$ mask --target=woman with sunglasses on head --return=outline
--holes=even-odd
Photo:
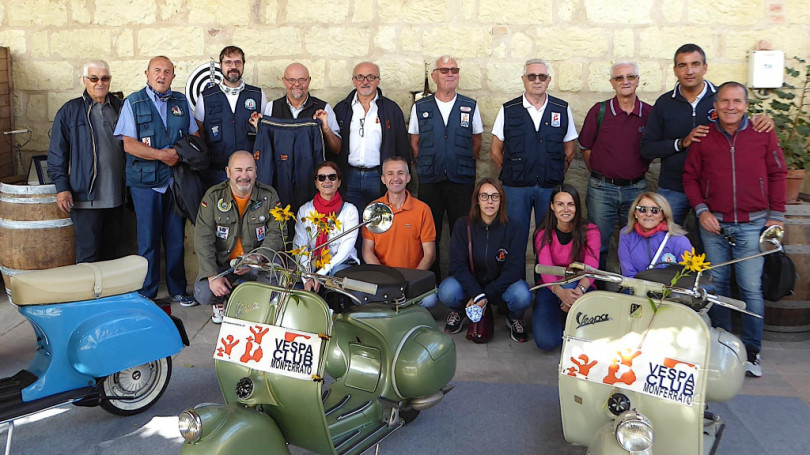
[[[512,339],[517,342],[525,342],[527,336],[522,319],[524,311],[531,305],[531,293],[525,279],[525,244],[521,239],[519,226],[509,221],[506,214],[506,202],[503,187],[495,178],[487,177],[478,182],[473,191],[469,216],[461,218],[455,223],[450,242],[449,255],[449,277],[442,281],[438,290],[438,299],[451,308],[445,328],[446,333],[457,333],[461,331],[467,308],[477,305],[483,309],[481,320],[471,324],[466,337],[477,343],[486,343],[491,338],[493,325],[491,304],[506,305],[508,309],[507,325],[510,329]]]
[[[586,222],[581,212],[581,198],[576,188],[569,184],[563,184],[554,188],[550,197],[550,208],[534,235],[534,244],[538,264],[567,267],[571,262],[582,262],[594,268],[599,268],[599,254],[601,241],[599,229],[596,225]],[[535,298],[532,323],[535,342],[540,349],[549,351],[561,346],[563,329],[568,312],[575,301],[592,287],[593,280],[584,278],[576,282],[537,289]],[[537,284],[558,281],[563,277],[542,274]]]
[[[666,199],[657,193],[653,192],[646,192],[639,195],[634,201],[628,217],[628,224],[621,232],[619,240],[618,254],[623,276],[635,277],[637,273],[646,269],[678,263],[684,251],[691,251],[692,246],[686,235],[686,231],[680,226],[674,222],[671,208]]]
[[[341,183],[341,174],[336,162],[326,161],[319,164],[315,170],[315,184],[317,192],[313,200],[306,203],[299,208],[295,225],[294,249],[305,246],[310,250],[311,254],[298,256],[305,268],[327,254],[332,257],[328,263],[314,271],[320,275],[331,275],[351,265],[360,263],[355,246],[359,230],[357,230],[326,246],[315,251],[311,250],[325,243],[343,232],[357,225],[359,221],[357,208],[353,204],[343,201],[339,191]],[[335,215],[341,227],[327,234],[319,233],[317,227],[314,222],[306,217],[315,212],[328,217]],[[304,286],[306,290],[318,290],[319,284],[313,280],[308,280]]]

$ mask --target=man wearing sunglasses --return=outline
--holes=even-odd
[[[418,197],[430,207],[435,224],[437,242],[441,240],[443,218],[446,212],[450,228],[455,225],[456,220],[469,212],[476,174],[476,162],[481,148],[483,127],[477,102],[471,98],[458,94],[456,90],[460,79],[460,67],[453,57],[446,55],[436,59],[431,77],[436,85],[436,94],[418,100],[411,109],[408,133],[410,137],[411,150],[416,163],[419,188]],[[441,276],[438,257],[432,269],[439,280]]]
[[[641,101],[635,94],[640,82],[638,65],[634,62],[622,61],[612,65],[610,73],[610,84],[617,95],[611,99],[597,103],[591,108],[586,116],[579,137],[582,155],[586,165],[591,170],[586,198],[588,221],[598,226],[601,234],[600,269],[605,270],[611,239],[618,223],[619,227],[627,225],[627,216],[636,197],[648,189],[648,183],[645,177],[650,161],[640,155],[640,141],[652,106]]]
[[[64,212],[69,213],[75,229],[76,263],[113,259],[118,257],[116,251],[120,238],[124,196],[124,167],[125,157],[122,143],[112,135],[123,104],[121,100],[109,93],[111,78],[108,64],[101,60],[91,60],[84,64],[81,79],[85,88],[83,95],[69,101],[59,109],[54,119],[48,155],[48,172],[57,192],[57,205]]]
[[[278,99],[268,102],[263,112],[266,116],[279,119],[287,119],[312,118],[320,120],[325,143],[331,153],[339,153],[341,149],[341,141],[340,132],[333,109],[329,104],[322,100],[310,95],[309,90],[311,78],[307,67],[300,63],[295,62],[286,67],[282,78],[282,82],[286,90],[286,94]]]
[[[243,50],[235,46],[227,46],[220,51],[219,62],[223,77],[220,83],[207,88],[202,92],[195,107],[195,117],[209,150],[210,158],[209,171],[202,173],[207,187],[226,180],[225,168],[229,157],[235,150],[253,150],[253,138],[248,135],[249,121],[253,112],[262,112],[268,103],[262,88],[247,84],[242,77],[246,61]]]
[[[748,92],[745,86],[736,82],[726,82],[717,89],[713,103],[718,122],[709,125],[701,140],[690,147],[684,167],[683,186],[700,224],[700,233],[708,261],[717,264],[733,259],[748,257],[759,252],[758,239],[763,226],[784,225],[786,172],[783,152],[779,145],[775,132],[763,133],[755,131],[746,114],[748,107]],[[761,281],[764,258],[744,260],[734,265],[736,280],[747,309],[761,316],[765,313]],[[741,339],[747,349],[748,359],[745,370],[748,376],[761,377],[760,356],[763,320],[743,313]],[[731,297],[731,266],[711,270],[718,294]],[[714,325],[732,331],[730,309],[714,306],[708,311]]]
[[[546,93],[551,81],[550,67],[544,60],[530,59],[525,64],[522,79],[525,91],[523,95],[503,104],[493,125],[491,152],[492,160],[501,168],[500,179],[503,184],[507,201],[507,213],[510,221],[518,224],[527,242],[532,208],[535,212],[535,225],[539,225],[549,206],[550,195],[554,187],[563,183],[565,174],[575,155],[575,142],[577,135],[571,110],[567,102]]]
[[[397,103],[384,96],[379,87],[381,80],[379,66],[370,62],[363,62],[355,65],[352,76],[352,82],[355,88],[347,97],[334,107],[342,139],[340,153],[330,159],[338,164],[345,179],[343,190],[346,199],[361,211],[372,201],[383,195],[385,188],[381,181],[381,163],[390,156],[402,156],[410,164],[410,151],[403,113]]]

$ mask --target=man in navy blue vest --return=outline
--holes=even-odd
[[[302,63],[292,63],[286,67],[282,81],[286,91],[285,95],[268,103],[263,111],[264,115],[274,118],[283,119],[314,118],[320,120],[325,143],[329,152],[336,154],[340,152],[341,146],[341,138],[335,114],[331,106],[327,103],[309,94],[309,87],[311,80],[308,69]]]
[[[247,84],[242,78],[246,59],[241,48],[234,46],[227,46],[220,52],[219,61],[223,76],[222,83],[206,88],[198,99],[195,108],[195,117],[209,150],[211,163],[208,171],[201,173],[206,185],[210,186],[227,180],[225,171],[230,155],[236,150],[253,150],[253,138],[248,136],[249,119],[254,112],[262,112],[268,103],[262,88]]]
[[[185,96],[171,90],[171,84],[175,76],[173,63],[166,57],[160,56],[151,59],[146,71],[147,87],[132,94],[125,100],[114,135],[123,140],[126,157],[126,183],[130,190],[138,221],[137,226],[138,253],[148,260],[148,272],[140,293],[149,298],[156,297],[160,281],[160,257],[161,243],[165,250],[167,274],[167,287],[172,299],[184,306],[193,306],[197,302],[185,292],[187,284],[184,266],[184,219],[172,211],[171,167],[178,163],[179,157],[172,145],[185,135],[197,135],[198,128],[192,116],[192,110]]]
[[[411,109],[409,128],[410,140],[413,157],[416,162],[419,185],[418,197],[431,208],[436,230],[436,243],[440,242],[443,216],[446,212],[451,230],[457,219],[469,213],[476,172],[476,163],[481,147],[483,127],[477,101],[456,93],[460,71],[457,61],[450,56],[445,55],[437,58],[431,76],[437,88],[435,94],[418,100]],[[432,269],[436,275],[437,281],[441,279],[437,247],[437,257]]]
[[[501,168],[500,179],[504,186],[507,202],[507,213],[510,221],[520,224],[528,242],[532,207],[535,212],[535,225],[539,225],[549,206],[549,199],[553,187],[563,183],[565,174],[575,155],[575,141],[578,137],[570,108],[567,102],[547,94],[547,89],[551,81],[549,64],[539,59],[530,59],[525,64],[522,79],[525,91],[523,95],[505,103],[499,111],[492,130],[491,158]]]

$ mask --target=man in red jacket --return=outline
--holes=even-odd
[[[719,87],[715,96],[714,105],[718,120],[709,126],[707,135],[691,144],[684,168],[683,183],[686,194],[699,220],[701,236],[708,260],[714,264],[749,256],[758,252],[758,237],[764,226],[784,225],[786,171],[783,153],[774,132],[760,133],[754,131],[746,114],[748,107],[748,89],[736,82],[726,82]],[[748,310],[760,315],[764,314],[764,303],[761,285],[763,257],[735,263],[736,279]],[[742,340],[747,350],[746,375],[756,377],[761,377],[760,355],[763,320],[743,314]],[[731,297],[730,280],[731,270],[729,266],[711,270],[718,294]],[[730,310],[715,305],[709,312],[715,326],[731,331]]]

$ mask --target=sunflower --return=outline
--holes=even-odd
[[[275,207],[269,212],[273,217],[276,221],[285,222],[291,219],[294,219],[294,214],[290,210],[290,206],[289,204],[282,209],[280,205]]]
[[[685,270],[692,272],[702,272],[710,269],[711,263],[705,261],[706,256],[705,253],[696,255],[694,246],[691,251],[685,251],[682,256],[682,260],[678,264],[683,266]]]

